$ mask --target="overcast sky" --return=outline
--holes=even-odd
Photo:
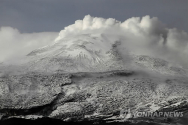
[[[85,15],[89,14],[92,16],[97,17],[110,18],[114,18],[120,21],[123,21],[129,18],[134,17],[141,17],[146,15],[150,15],[152,17],[157,17],[170,28],[173,27],[184,30],[188,33],[188,0],[0,0],[0,27],[5,26],[10,26],[16,28],[21,32],[25,32],[29,33],[34,32],[49,32],[53,31],[58,32],[68,25],[73,24],[75,20],[82,19]]]

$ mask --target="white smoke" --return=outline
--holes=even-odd
[[[57,37],[55,41],[57,42],[65,37],[68,37],[81,34],[107,34],[110,40],[111,39],[115,39],[121,41],[122,45],[120,51],[123,53],[128,52],[125,49],[137,55],[148,55],[164,59],[173,63],[180,64],[186,66],[188,66],[187,61],[188,63],[188,33],[175,29],[177,28],[171,29],[167,28],[161,21],[159,21],[157,17],[150,18],[152,17],[148,16],[145,16],[141,18],[137,17],[133,17],[123,22],[121,22],[111,18],[107,19],[95,17],[91,17],[90,15],[86,15],[83,20],[79,20],[75,21],[75,24],[70,25],[60,32],[58,37]]]
[[[9,60],[9,61],[18,60],[22,57],[26,55],[33,50],[51,43],[55,38],[58,34],[54,32],[50,32],[32,33],[20,33],[18,30],[11,27],[1,27],[0,30],[0,62],[3,62]]]
[[[60,31],[59,35],[54,42],[58,42],[62,39],[66,37],[71,37],[76,35],[85,34],[105,34],[110,40],[119,41],[122,43],[119,51],[122,53],[131,52],[138,55],[148,55],[164,59],[171,62],[180,64],[188,67],[187,61],[188,63],[188,33],[177,29],[172,29],[168,28],[156,17],[151,18],[150,16],[145,16],[141,18],[139,17],[133,17],[123,22],[121,22],[111,18],[107,19],[95,17],[91,17],[90,15],[86,15],[83,20],[78,20],[73,24],[64,28],[64,30]],[[46,45],[51,43],[55,37],[57,33],[35,33],[29,34],[21,33],[17,30],[10,27],[2,27],[0,31],[0,61],[3,61],[7,59],[14,58],[25,55],[31,51],[35,49]]]

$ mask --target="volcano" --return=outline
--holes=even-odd
[[[78,26],[86,20],[103,20],[100,18],[93,18],[87,15],[82,22],[78,21],[72,26],[65,28],[55,40],[49,45],[34,50],[26,55],[19,63],[12,65],[2,63],[0,67],[0,116],[1,120],[5,120],[14,118],[35,120],[42,119],[57,119],[66,122],[87,122],[97,123],[116,122],[134,124],[144,123],[163,124],[171,123],[172,124],[183,124],[187,122],[188,100],[187,68],[184,65],[176,64],[171,60],[166,59],[162,56],[154,56],[154,54],[149,54],[133,49],[134,41],[128,41],[131,39],[125,39],[122,34],[113,32],[109,25],[116,29],[121,22],[110,19],[106,20],[103,30],[97,27],[100,25],[85,23],[90,26],[87,29],[84,24],[81,31],[72,30],[72,27]],[[147,116],[140,117],[133,115],[137,112],[167,113],[172,112],[180,113],[182,115],[176,116],[156,117]],[[165,49],[165,45],[161,47],[160,43],[153,43],[147,47],[157,46]],[[160,34],[166,34],[165,30],[160,30],[160,33],[156,32],[160,37],[159,41],[164,38]],[[142,47],[141,43],[137,45],[136,49]],[[130,112],[121,114],[125,110]],[[152,37],[151,41],[157,39]],[[153,28],[148,30],[152,32]],[[104,27],[108,24],[108,28]],[[106,32],[108,29],[109,33]]]

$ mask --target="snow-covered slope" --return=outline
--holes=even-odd
[[[52,71],[57,70],[61,70],[69,72],[88,71],[102,71],[113,70],[122,69],[123,67],[123,63],[117,49],[119,42],[110,40],[106,35],[100,34],[80,34],[82,35],[78,35],[67,37],[66,37],[55,42],[51,45],[38,49],[33,51],[27,55],[27,60],[30,60],[29,67],[32,69],[41,70]]]
[[[78,34],[80,35],[75,35],[64,37],[54,42],[50,45],[38,49],[33,51],[27,55],[23,64],[29,71],[33,70],[49,72],[53,71],[60,70],[67,72],[98,72],[116,70],[121,70],[125,69],[130,70],[140,70],[156,72],[169,75],[187,75],[186,70],[179,66],[175,66],[169,62],[165,60],[158,58],[152,57],[148,55],[143,55],[135,54],[134,51],[129,49],[129,46],[125,47],[121,45],[123,41],[115,39],[111,39],[113,34]]]

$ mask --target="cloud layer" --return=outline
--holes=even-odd
[[[50,44],[55,38],[58,34],[54,32],[50,32],[32,33],[20,33],[18,30],[11,27],[1,27],[0,30],[0,62],[8,61],[20,60],[18,59],[26,55],[33,50],[46,45]]]

